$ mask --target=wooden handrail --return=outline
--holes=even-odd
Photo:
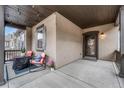
[[[116,62],[120,62],[121,56],[121,55],[120,51],[116,50],[115,51]]]
[[[22,51],[20,50],[3,50],[6,51]]]

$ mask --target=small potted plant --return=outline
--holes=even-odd
[[[21,48],[21,56],[24,56],[25,54],[25,50],[26,52],[25,48]]]
[[[52,71],[54,71],[54,63],[52,59],[48,58],[47,65],[50,69]]]

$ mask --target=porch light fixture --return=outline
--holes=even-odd
[[[105,33],[102,32],[100,35],[100,38],[103,39],[105,38]]]

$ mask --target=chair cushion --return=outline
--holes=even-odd
[[[34,58],[34,59],[36,62],[40,62],[40,61],[42,58],[42,56],[40,55],[36,55]]]

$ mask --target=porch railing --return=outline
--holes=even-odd
[[[21,55],[21,50],[6,50],[4,51],[5,57],[4,56],[5,62],[7,61],[11,61],[12,60],[16,57],[22,56]]]
[[[121,65],[120,61],[121,63],[121,55],[120,51],[117,51],[116,49],[115,53],[116,57],[115,55],[116,59],[115,61],[118,68],[120,68],[120,63]]]

